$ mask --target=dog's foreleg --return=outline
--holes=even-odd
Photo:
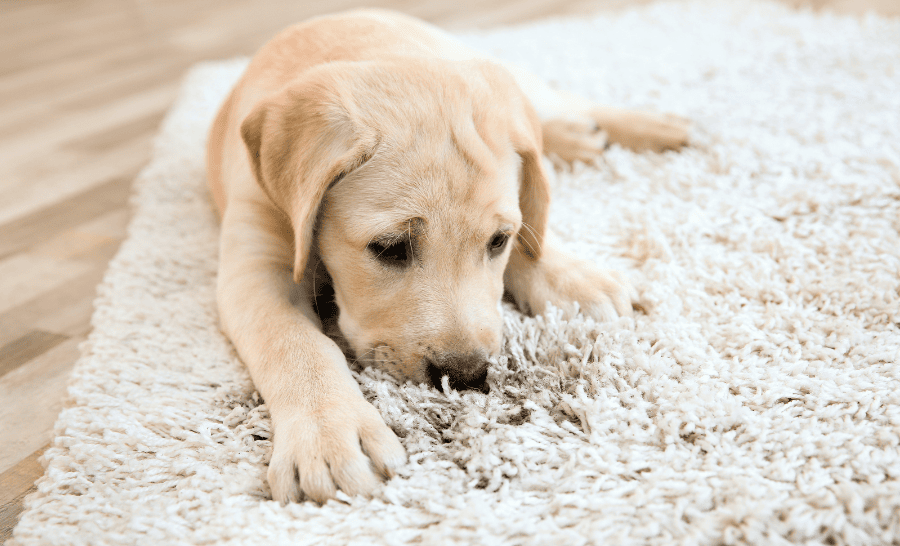
[[[547,232],[539,259],[517,248],[512,251],[504,275],[504,287],[522,311],[529,314],[539,314],[544,312],[548,303],[562,309],[568,316],[574,314],[576,302],[581,312],[598,320],[612,320],[619,316],[632,316],[632,305],[637,303],[637,293],[628,281],[619,272],[596,268],[593,264],[557,249],[552,236]]]
[[[321,503],[334,496],[337,488],[350,495],[371,493],[380,483],[375,471],[389,477],[394,467],[405,460],[405,451],[392,431],[387,427],[376,409],[366,401],[348,368],[345,357],[336,344],[322,333],[308,297],[310,287],[293,283],[292,268],[294,260],[290,226],[271,204],[229,201],[222,223],[218,292],[220,320],[250,372],[255,385],[267,403],[273,425],[273,453],[269,464],[268,479],[273,498],[282,502],[301,500],[304,495]]]

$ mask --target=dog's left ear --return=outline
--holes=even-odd
[[[549,210],[550,194],[548,179],[542,161],[542,149],[540,145],[540,126],[538,122],[536,138],[523,138],[518,142],[514,141],[514,145],[522,161],[522,166],[519,196],[520,209],[522,216],[523,226],[519,232],[516,250],[535,262],[542,256],[542,248]]]
[[[521,159],[521,177],[519,191],[519,204],[523,225],[518,234],[514,251],[530,262],[537,261],[541,257],[550,204],[550,186],[542,161],[543,148],[541,123],[536,111],[510,72],[493,61],[474,61],[474,66],[479,70],[495,99],[492,104],[505,106],[504,111],[481,112],[479,117],[486,125],[485,132],[499,131],[508,134],[513,148]]]
[[[374,152],[378,139],[377,134],[360,123],[351,94],[346,91],[346,80],[342,78],[340,68],[331,67],[309,71],[274,95],[260,102],[242,123],[241,131],[257,181],[268,196],[290,219],[294,231],[295,251],[294,280],[300,283],[313,242],[313,233],[319,206],[329,186],[367,161]]]
[[[521,102],[515,114],[511,134],[512,143],[522,162],[519,196],[520,211],[522,215],[523,227],[519,231],[517,244],[515,250],[534,262],[541,257],[551,198],[549,182],[542,159],[543,152],[541,123],[536,112],[525,96],[519,91]]]

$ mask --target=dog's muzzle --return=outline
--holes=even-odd
[[[428,375],[433,386],[438,390],[442,390],[442,377],[447,375],[450,388],[457,390],[473,389],[485,393],[489,391],[486,381],[489,362],[486,354],[480,351],[466,354],[458,354],[452,353],[439,356],[428,356],[424,358]]]

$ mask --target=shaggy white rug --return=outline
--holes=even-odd
[[[156,143],[153,160],[137,181],[134,220],[100,290],[92,335],[73,375],[70,406],[59,417],[55,440],[44,459],[47,469],[15,532],[14,544],[689,544],[898,544],[900,535],[900,21],[873,17],[854,19],[794,12],[773,4],[730,2],[717,5],[673,3],[585,20],[555,21],[464,37],[472,44],[524,65],[561,86],[607,103],[676,112],[696,120],[696,145],[680,153],[636,154],[613,147],[598,164],[559,173],[552,223],[571,250],[629,272],[641,292],[649,313],[607,324],[549,314],[531,319],[507,308],[503,356],[490,373],[491,395],[444,393],[422,386],[399,384],[373,370],[357,374],[364,391],[403,440],[411,460],[374,500],[345,497],[321,507],[309,502],[284,506],[270,500],[264,475],[271,448],[268,416],[236,354],[218,329],[214,300],[217,224],[204,185],[203,142],[212,115],[246,61],[207,64],[193,70]]]

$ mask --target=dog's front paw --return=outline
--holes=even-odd
[[[369,496],[376,490],[383,478],[392,478],[395,468],[406,461],[406,453],[393,431],[385,424],[377,410],[359,395],[354,393],[355,400],[342,399],[333,405],[320,407],[311,412],[299,412],[276,421],[273,454],[269,464],[268,479],[273,498],[283,503],[302,500],[305,496],[321,504],[334,497],[338,488],[350,496],[358,495]]]
[[[545,249],[544,254],[538,262],[526,266],[508,270],[505,279],[506,289],[512,295],[520,309],[529,314],[541,314],[546,308],[548,303],[563,310],[569,316],[574,314],[577,306],[584,314],[602,321],[613,320],[620,316],[633,316],[633,307],[638,305],[638,295],[634,288],[620,272],[598,269],[589,263],[562,252]]]

